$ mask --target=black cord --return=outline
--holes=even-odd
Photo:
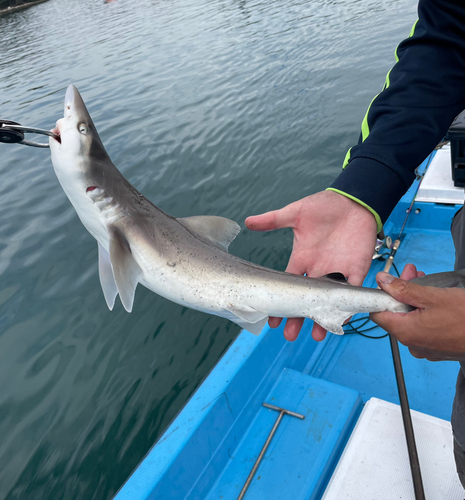
[[[379,255],[381,256],[377,259],[380,260],[384,261],[386,259],[382,259],[380,258],[387,257],[387,259],[390,255],[391,254],[387,252]],[[400,274],[397,267],[396,266],[394,262],[393,261],[392,265],[397,275],[397,277],[400,277]]]
[[[352,320],[344,325],[344,334],[357,334],[368,339],[372,339],[374,340],[386,338],[389,334],[387,333],[379,336],[368,335],[365,333],[379,328],[377,325],[366,328],[364,328],[370,321],[369,315],[367,315]],[[393,269],[399,278],[400,274],[394,262],[392,264]],[[389,257],[391,254],[387,252],[380,255],[380,258]]]
[[[369,316],[364,316],[359,318],[358,318],[347,323],[344,327],[348,327],[351,329],[344,329],[344,334],[357,334],[368,339],[372,339],[375,340],[384,338],[388,336],[387,333],[381,336],[376,336],[368,335],[365,333],[379,328],[377,325],[371,327],[365,328],[361,330],[366,324],[370,322]],[[359,322],[362,321],[360,325],[356,326],[355,323]]]

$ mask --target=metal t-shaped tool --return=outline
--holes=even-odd
[[[301,419],[305,419],[305,416],[267,403],[263,403],[263,407],[270,409],[275,410],[280,412],[276,421],[255,463],[237,499],[237,500],[241,500],[243,499],[250,484],[261,462],[272,439],[282,419],[285,414]]]

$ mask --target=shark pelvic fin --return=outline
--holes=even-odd
[[[177,219],[183,226],[196,236],[204,240],[225,251],[227,251],[230,244],[240,232],[240,226],[235,222],[229,219],[217,216],[196,216],[192,217],[182,218]]]
[[[268,316],[267,315],[252,308],[242,307],[239,309],[232,306],[222,312],[221,316],[224,317],[237,324],[244,329],[256,335],[260,333],[268,320]]]
[[[354,314],[349,312],[340,310],[333,310],[327,312],[327,314],[322,313],[318,314],[312,314],[311,317],[315,322],[330,332],[339,335],[343,335],[344,333],[342,326],[346,320],[350,318]]]
[[[109,309],[112,310],[114,306],[116,295],[117,297],[118,291],[117,286],[114,277],[111,265],[109,253],[106,251],[100,243],[98,243],[99,276],[101,284],[105,299]]]
[[[118,292],[122,303],[127,312],[131,312],[133,305],[136,287],[142,272],[132,255],[130,246],[125,236],[120,230],[113,228],[109,228],[110,252],[109,251],[111,265]]]

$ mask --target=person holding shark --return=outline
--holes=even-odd
[[[359,143],[350,149],[345,158],[342,172],[327,191],[309,196],[278,210],[247,218],[246,225],[250,230],[265,231],[291,227],[294,232],[293,248],[286,272],[318,276],[337,271],[343,273],[351,284],[361,285],[369,269],[377,234],[393,209],[415,178],[415,169],[443,138],[453,120],[465,107],[465,3],[460,0],[419,0],[418,19],[407,38],[395,49],[396,64],[388,73],[383,89],[372,101],[364,118]],[[433,361],[454,360],[461,362],[452,415],[456,464],[460,480],[465,488],[465,290],[460,288],[438,289],[408,282],[421,274],[409,263],[399,279],[385,273],[378,273],[377,278],[378,286],[399,301],[417,308],[409,313],[371,313],[371,319],[407,346],[413,356]],[[455,270],[465,268],[465,219],[462,209],[454,218],[451,229],[456,251]],[[289,319],[284,330],[285,338],[293,342],[299,333],[304,319]],[[315,323],[312,333],[314,339],[321,342],[326,336],[326,330]],[[282,319],[270,317],[269,326],[277,327]],[[341,240],[345,243],[344,253],[339,252]]]

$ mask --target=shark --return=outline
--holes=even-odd
[[[240,226],[234,221],[218,216],[196,216],[177,218],[167,214],[142,195],[122,174],[111,161],[82,98],[75,86],[71,85],[67,88],[64,103],[64,117],[58,120],[49,141],[52,163],[58,180],[86,229],[97,240],[99,277],[107,307],[112,311],[118,294],[125,311],[132,311],[137,284],[141,284],[157,294],[186,307],[226,318],[254,334],[259,334],[270,316],[289,318],[306,317],[312,319],[330,332],[343,335],[342,324],[355,313],[387,311],[396,312],[408,312],[412,308],[397,301],[382,290],[352,286],[338,272],[319,278],[295,275],[267,268],[244,260],[229,253],[228,248],[240,231]],[[465,282],[464,276],[450,273],[454,276],[443,278],[443,283]],[[430,274],[428,283],[435,283]]]

